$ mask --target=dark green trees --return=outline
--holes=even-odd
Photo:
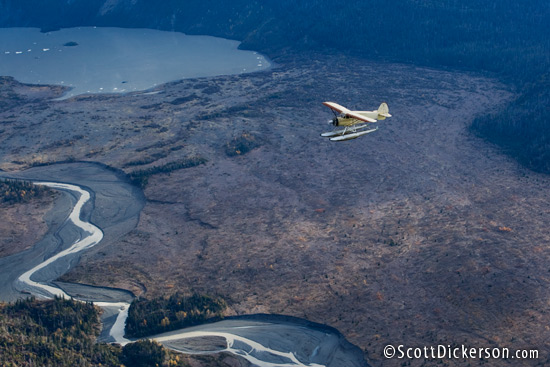
[[[210,321],[222,319],[222,314],[226,307],[226,303],[220,298],[214,298],[204,295],[195,294],[188,296],[179,294],[175,294],[168,298],[157,298],[152,300],[140,299],[134,300],[130,307],[128,317],[126,323],[126,335],[132,337],[138,337],[156,334],[167,331],[199,324],[208,320]]]

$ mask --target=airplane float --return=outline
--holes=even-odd
[[[322,133],[321,136],[330,138],[331,141],[343,141],[353,139],[372,132],[376,131],[379,127],[369,128],[370,124],[390,117],[388,105],[386,103],[382,103],[377,110],[371,111],[352,111],[334,102],[323,102],[323,104],[331,109],[336,116],[328,122],[335,126],[334,131]]]

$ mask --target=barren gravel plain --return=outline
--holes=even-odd
[[[53,203],[55,196],[54,192],[52,194],[30,202],[15,204],[0,203],[0,258],[26,250],[36,243],[43,237],[47,230],[47,225],[42,219],[45,214],[53,208]],[[23,222],[21,218],[26,218]]]
[[[365,358],[372,366],[503,366],[542,366],[550,364],[550,204],[548,200],[549,177],[528,171],[468,131],[469,124],[479,114],[490,113],[513,97],[513,90],[486,76],[393,64],[382,64],[332,55],[286,55],[275,59],[276,67],[261,73],[186,80],[166,84],[148,92],[113,96],[81,96],[61,101],[51,100],[62,91],[59,87],[25,86],[5,77],[0,82],[0,168],[7,171],[58,161],[98,161],[130,174],[199,156],[207,160],[206,164],[151,175],[144,189],[146,203],[136,228],[116,241],[95,247],[83,256],[79,265],[63,277],[64,281],[123,288],[145,297],[167,295],[177,291],[195,291],[223,296],[231,307],[227,314],[272,313],[296,316],[337,328],[346,338],[364,351]],[[320,137],[332,115],[322,101],[334,101],[352,109],[374,109],[385,100],[393,117],[380,123],[378,132],[337,144]],[[386,359],[382,351],[387,344],[420,347],[441,345],[539,350],[538,359]],[[22,214],[21,221],[39,220],[50,203],[46,202],[34,217]]]

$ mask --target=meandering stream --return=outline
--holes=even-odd
[[[124,337],[124,327],[131,298],[128,292],[116,289],[68,284],[63,285],[54,281],[78,262],[81,253],[103,241],[112,242],[135,227],[141,210],[145,202],[141,191],[132,186],[123,175],[96,164],[88,163],[71,163],[32,168],[23,172],[11,173],[0,172],[0,177],[31,180],[36,184],[50,187],[63,193],[47,219],[51,229],[44,239],[28,250],[0,259],[0,296],[2,300],[11,300],[24,297],[28,293],[45,298],[58,296],[93,302],[105,310],[103,340],[124,344],[130,341]],[[242,317],[175,331],[152,337],[167,347],[184,353],[205,354],[226,351],[243,357],[254,365],[262,367],[274,367],[309,366],[313,367],[346,366],[367,366],[360,350],[348,342],[335,330],[325,326],[310,323],[304,320],[268,315],[257,315],[252,317]],[[220,347],[220,339],[225,340],[225,347]]]

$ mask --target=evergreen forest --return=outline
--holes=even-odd
[[[157,298],[149,300],[139,298],[133,301],[130,307],[126,324],[126,334],[130,337],[141,337],[183,328],[207,322],[217,321],[223,318],[223,312],[227,307],[225,301],[221,298],[214,298],[206,295],[194,294],[189,296],[177,293],[169,297]]]
[[[93,304],[59,298],[48,300],[38,300],[31,298],[25,300],[19,300],[14,303],[0,303],[0,367],[73,367],[77,366],[88,367],[149,367],[153,366],[164,367],[216,366],[229,366],[224,361],[225,355],[192,357],[184,356],[166,349],[156,342],[148,340],[139,340],[121,347],[113,344],[97,343],[96,339],[99,334],[101,326],[99,318],[101,310]]]

